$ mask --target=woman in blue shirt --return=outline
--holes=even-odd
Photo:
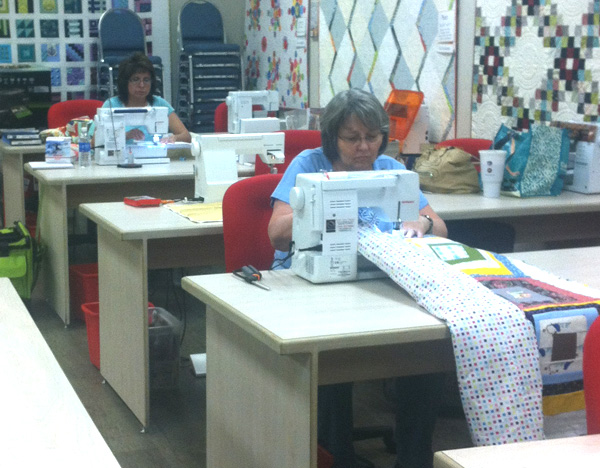
[[[394,159],[382,154],[387,145],[389,129],[389,119],[384,109],[374,96],[364,91],[350,89],[336,95],[325,108],[321,118],[322,148],[303,151],[290,163],[272,197],[273,211],[268,230],[271,241],[276,250],[276,257],[281,259],[286,256],[292,237],[292,225],[293,211],[289,204],[289,191],[295,184],[297,174],[324,171],[348,171],[404,169],[403,165]],[[397,452],[396,467],[409,468],[431,468],[433,464],[432,441],[438,407],[444,383],[444,374],[426,374],[395,379],[396,421],[395,435]],[[336,468],[356,468],[360,466],[353,449],[352,384],[337,384],[318,387],[318,442],[333,455]],[[416,221],[403,223],[402,228],[406,237],[421,237],[427,233],[447,237],[446,223],[434,212],[421,192],[420,197],[420,218]]]
[[[117,83],[118,96],[113,97],[104,102],[103,107],[121,108],[126,107],[168,107],[169,131],[172,135],[171,141],[191,142],[190,133],[174,111],[173,107],[164,99],[155,95],[156,89],[156,77],[154,68],[151,62],[145,54],[136,52],[119,64]],[[127,140],[145,140],[147,136],[143,129],[139,128],[128,129],[126,136]]]

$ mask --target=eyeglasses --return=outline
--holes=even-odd
[[[140,83],[146,86],[151,84],[151,78],[143,78],[143,79],[139,77],[133,77],[129,79],[129,83],[136,85],[140,84]]]
[[[379,144],[383,134],[379,133],[377,134],[368,134],[363,137],[358,135],[350,136],[346,136],[338,135],[339,139],[351,145],[358,146],[364,141],[367,145],[371,145],[376,143]]]

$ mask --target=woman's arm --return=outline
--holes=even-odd
[[[272,246],[277,250],[284,251],[284,252],[289,250],[289,245],[292,239],[292,231],[293,211],[290,205],[280,200],[276,200],[273,206],[273,212],[268,227],[268,233]]]
[[[427,205],[419,211],[420,216],[418,220],[413,222],[405,222],[402,226],[403,233],[405,237],[423,237],[426,233],[442,237],[447,237],[448,233],[445,223],[434,211],[430,205]],[[430,222],[424,215],[428,215],[433,222],[432,231],[428,233]]]
[[[175,141],[191,143],[191,136],[189,132],[183,123],[174,111],[169,114],[169,130],[173,135]]]

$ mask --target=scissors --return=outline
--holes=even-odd
[[[233,272],[234,275],[249,283],[266,290],[270,290],[270,288],[260,282],[262,278],[262,274],[256,268],[251,265],[248,265],[234,271]]]

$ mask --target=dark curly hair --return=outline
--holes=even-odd
[[[155,70],[151,61],[144,53],[137,52],[120,62],[118,69],[117,87],[118,91],[118,96],[123,103],[127,105],[129,98],[129,94],[128,90],[129,80],[134,74],[138,73],[149,72],[151,79],[151,85],[148,97],[148,102],[152,107],[157,86]]]

